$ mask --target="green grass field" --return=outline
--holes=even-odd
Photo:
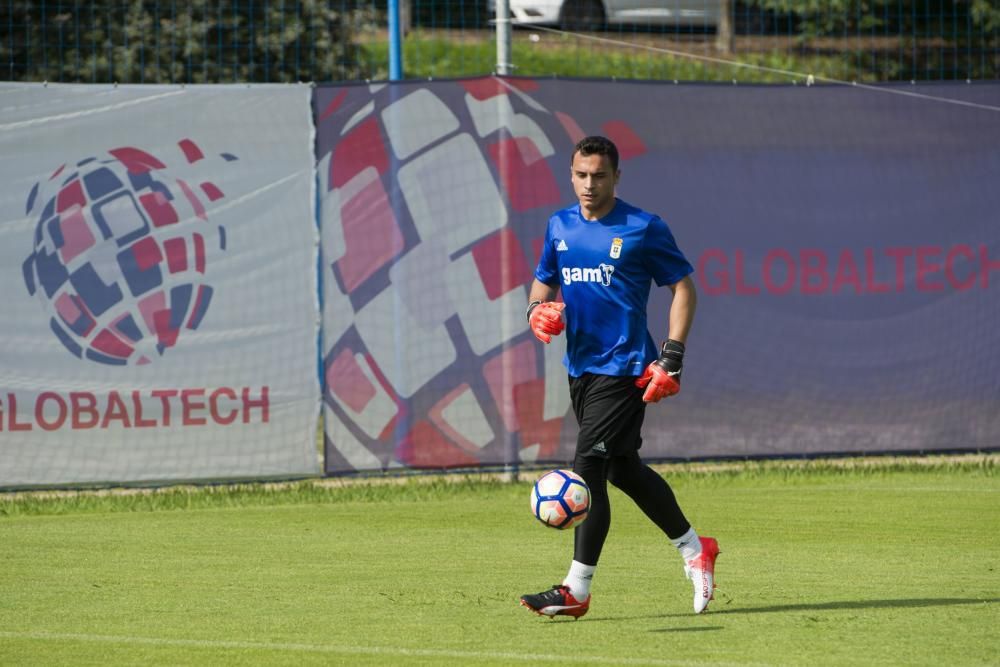
[[[309,482],[284,486],[216,487],[136,494],[0,495],[0,665],[474,665],[556,664],[623,665],[983,665],[1000,663],[1000,457],[978,456],[907,464],[888,459],[869,466],[828,463],[663,467],[695,527],[720,540],[716,598],[706,615],[695,616],[679,556],[622,494],[613,491],[613,526],[594,583],[592,611],[579,621],[542,619],[517,606],[519,594],[541,590],[561,579],[570,560],[572,536],[542,527],[528,514],[529,483],[418,478],[396,483],[337,484]]]
[[[860,72],[851,54],[803,55],[782,51],[745,53],[731,59],[744,66],[736,67],[722,63],[682,57],[627,46],[595,52],[594,44],[561,37],[545,38],[545,48],[533,44],[518,30],[511,46],[511,59],[516,65],[513,73],[519,76],[549,77],[557,76],[671,81],[699,81],[755,83],[805,83],[805,75],[811,73],[818,77],[848,81],[859,78],[863,81],[876,81],[894,74]],[[438,38],[413,35],[403,43],[403,57],[407,77],[417,79],[480,76],[496,70],[496,45],[492,40],[468,43]],[[377,80],[388,78],[388,42],[378,41],[366,44],[367,55],[363,60],[377,65],[370,77]],[[777,73],[773,70],[803,73],[798,77]]]

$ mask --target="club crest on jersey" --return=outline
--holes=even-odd
[[[571,267],[564,267],[561,271],[563,282],[566,286],[576,282],[586,282],[599,283],[605,286],[610,286],[612,274],[616,268],[612,265],[602,263],[597,267],[591,268]]]
[[[622,248],[623,240],[622,238],[616,238],[613,238],[610,250],[610,257],[616,259],[620,258]]]

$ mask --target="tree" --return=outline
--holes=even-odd
[[[333,8],[324,0],[248,3],[235,0],[190,0],[181,4],[135,0],[91,0],[87,2],[62,3],[10,0],[0,7],[0,61],[6,65],[5,79],[22,81],[159,83],[335,81],[365,78],[356,56],[360,48],[352,42],[358,26],[371,18],[366,10]]]
[[[720,20],[717,29],[715,44],[716,50],[724,54],[729,54],[733,53],[734,48],[734,5],[733,0],[719,0],[720,8]]]
[[[997,0],[747,0],[747,4],[795,16],[801,45],[806,46],[821,37],[861,37],[896,38],[896,44],[876,54],[859,49],[854,53],[855,65],[862,70],[873,71],[878,79],[996,78],[1000,67],[1000,6]]]

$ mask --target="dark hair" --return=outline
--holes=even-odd
[[[585,137],[577,143],[571,156],[571,165],[573,159],[578,152],[583,156],[587,156],[596,154],[607,156],[610,160],[613,171],[617,172],[619,161],[619,154],[616,145],[610,140],[605,137],[596,135]]]

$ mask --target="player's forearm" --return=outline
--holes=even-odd
[[[556,297],[557,291],[556,289],[543,283],[536,279],[534,279],[529,293],[529,303],[538,302],[546,302],[551,301]]]
[[[697,304],[697,295],[694,283],[689,276],[672,286],[673,296],[669,316],[669,339],[685,343],[693,322]]]

